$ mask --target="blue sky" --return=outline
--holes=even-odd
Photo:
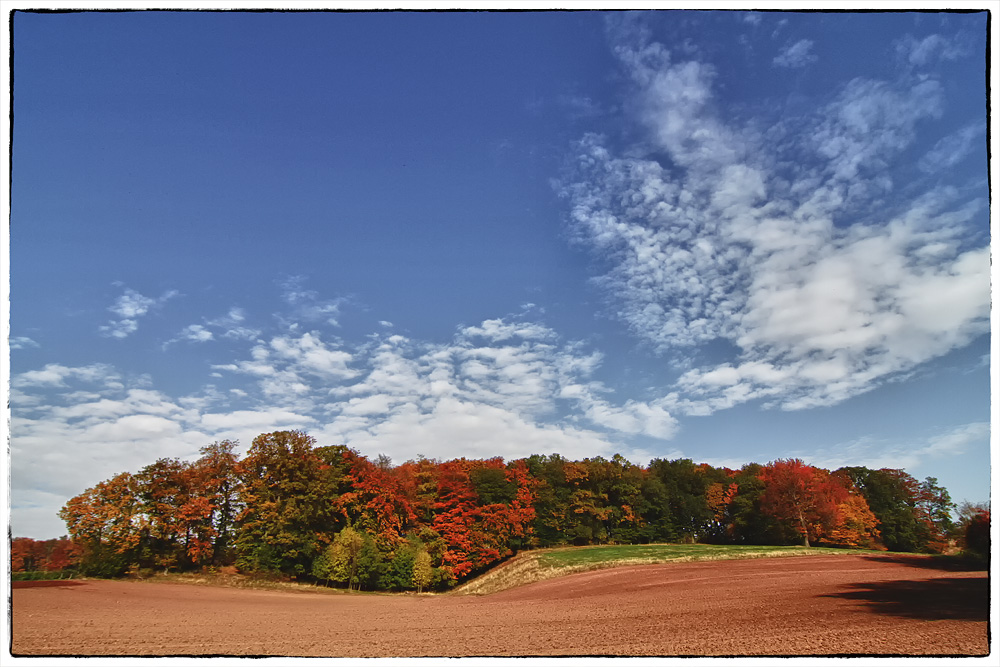
[[[661,456],[732,466],[795,456],[819,466],[903,467],[916,477],[936,476],[956,500],[985,501],[990,491],[989,193],[986,154],[985,13],[659,12],[636,13],[236,13],[171,12],[16,14],[13,21],[13,122],[10,251],[11,527],[13,534],[47,539],[66,532],[56,513],[66,500],[103,479],[166,457],[191,458],[216,439],[237,438],[245,449],[259,432],[303,428],[324,444],[346,444],[371,457],[516,457],[556,451],[571,459],[619,453],[640,464]]]

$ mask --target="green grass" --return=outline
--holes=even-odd
[[[660,563],[674,561],[695,561],[807,555],[843,555],[861,552],[857,550],[817,547],[787,546],[710,545],[704,544],[649,544],[645,545],[617,545],[555,548],[539,554],[539,566],[552,568],[593,566],[604,567],[616,564],[643,563]]]
[[[710,561],[797,556],[888,554],[880,551],[818,547],[685,544],[649,544],[645,545],[611,545],[576,547],[561,547],[523,552],[511,560],[456,588],[454,593],[460,595],[483,595],[497,592],[534,582],[586,571],[623,566],[679,562]]]
[[[65,571],[33,571],[25,572],[15,572],[11,573],[11,581],[29,581],[52,580],[71,579],[76,576],[73,572]]]

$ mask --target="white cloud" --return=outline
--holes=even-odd
[[[99,326],[99,330],[104,336],[121,339],[125,338],[136,331],[138,327],[138,319],[146,315],[149,310],[162,304],[179,294],[175,289],[166,292],[158,298],[147,297],[127,287],[123,293],[108,310],[117,315],[120,319],[111,321],[106,325]]]
[[[799,68],[804,67],[819,60],[811,51],[814,44],[811,40],[803,39],[785,48],[778,56],[773,59],[773,65],[788,68]]]
[[[515,412],[498,407],[444,396],[425,411],[412,404],[402,406],[387,418],[376,421],[337,420],[320,431],[327,441],[343,442],[362,451],[384,453],[399,461],[414,458],[419,454],[434,457],[469,457],[478,458],[501,456],[511,459],[538,453],[559,453],[571,457],[607,455],[614,451],[615,445],[599,433],[566,426],[543,424],[525,418]]]
[[[373,448],[399,458],[412,457],[416,453],[476,456],[494,454],[517,456],[540,451],[610,453],[623,449],[617,434],[643,434],[658,438],[671,438],[677,423],[665,408],[631,400],[618,407],[600,396],[608,391],[590,378],[602,359],[599,354],[583,350],[579,344],[561,342],[553,330],[537,323],[496,319],[459,329],[452,343],[433,345],[417,343],[399,335],[379,339],[368,353],[368,370],[357,382],[331,390],[332,401],[324,407],[333,417],[324,430],[329,437],[366,450]],[[576,422],[583,418],[593,429],[581,428]],[[568,411],[568,419],[558,416]]]
[[[313,385],[317,380],[335,384],[356,377],[358,372],[350,367],[352,356],[349,352],[326,345],[317,332],[309,332],[298,336],[293,335],[275,336],[268,342],[258,342],[251,350],[251,358],[231,364],[213,365],[214,370],[234,372],[255,377],[264,397],[273,405],[307,411],[315,405]]]
[[[947,431],[927,438],[922,442],[908,442],[904,444],[867,437],[801,455],[809,463],[832,470],[844,466],[864,466],[872,469],[891,468],[911,471],[939,459],[964,453],[972,444],[989,442],[990,426],[988,422],[975,422],[954,427]]]
[[[198,426],[207,433],[212,433],[211,440],[222,440],[226,439],[237,440],[245,446],[249,446],[253,439],[258,435],[279,430],[309,430],[315,428],[317,422],[315,418],[285,409],[264,407],[254,410],[237,410],[229,412],[206,412],[200,415]]]
[[[80,367],[69,367],[51,362],[41,369],[18,374],[12,377],[12,386],[17,387],[45,386],[64,387],[68,379],[74,379],[94,383],[100,382],[106,385],[119,385],[120,377],[111,367],[103,364],[96,364]]]
[[[968,55],[970,51],[961,36],[947,37],[937,34],[933,34],[921,39],[908,35],[894,43],[897,55],[910,65],[919,66],[925,66],[939,60],[954,60]]]
[[[191,457],[201,447],[212,442],[210,434],[198,428],[199,410],[186,407],[157,391],[139,386],[123,386],[116,372],[104,365],[73,368],[51,364],[40,371],[31,371],[14,376],[22,391],[13,397],[11,427],[11,479],[12,497],[18,499],[12,506],[12,524],[31,526],[42,533],[25,531],[29,536],[50,537],[64,533],[55,517],[60,505],[86,488],[119,472],[135,471],[161,457],[172,456]],[[26,501],[37,497],[39,505]]]
[[[29,337],[18,336],[9,338],[9,346],[11,350],[16,350],[30,348],[35,348],[40,347],[38,343]]]
[[[179,333],[178,337],[169,342],[173,342],[178,340],[198,343],[210,341],[214,339],[214,334],[202,325],[194,324],[188,326]]]
[[[703,414],[760,398],[788,410],[838,403],[968,343],[989,330],[989,248],[970,241],[977,224],[985,230],[985,200],[971,199],[956,189],[930,185],[920,195],[885,205],[894,188],[888,166],[913,144],[919,125],[944,113],[943,91],[935,80],[923,78],[884,82],[856,79],[846,84],[816,116],[798,120],[794,135],[788,119],[769,129],[756,122],[742,128],[723,123],[711,88],[715,70],[703,63],[677,62],[646,44],[642,52],[656,51],[656,60],[618,49],[636,87],[636,115],[648,130],[648,158],[634,146],[627,157],[614,156],[600,136],[588,135],[579,144],[576,179],[562,190],[571,205],[571,230],[576,241],[595,250],[610,268],[597,282],[608,292],[614,311],[642,339],[683,365],[694,346],[725,339],[739,351],[728,362],[687,370],[660,405],[674,413]],[[621,414],[599,417],[622,425],[628,421]]]
[[[52,364],[13,377],[12,482],[15,496],[24,499],[41,492],[51,517],[68,498],[121,471],[136,471],[162,457],[195,458],[198,449],[220,439],[237,439],[246,447],[259,433],[289,429],[305,429],[323,444],[346,444],[370,455],[385,453],[400,461],[422,454],[434,457],[511,457],[557,452],[569,457],[610,456],[616,452],[641,463],[650,453],[622,443],[621,436],[640,435],[663,439],[671,437],[677,426],[666,405],[627,399],[617,404],[608,399],[611,392],[593,378],[602,356],[578,343],[562,341],[548,326],[520,320],[495,319],[458,329],[452,340],[442,344],[414,341],[398,335],[372,335],[365,344],[349,348],[323,339],[317,332],[279,335],[252,345],[247,358],[213,368],[246,383],[222,392],[210,384],[197,393],[173,398],[155,389],[146,377],[124,383],[115,369],[102,365],[75,367]],[[15,526],[38,521],[39,508],[23,504],[14,508]]]
[[[163,344],[164,350],[176,342],[202,343],[217,340],[216,331],[223,338],[231,340],[254,340],[261,334],[260,330],[242,326],[246,316],[242,308],[233,307],[225,315],[209,320],[205,320],[205,324],[193,324],[186,327],[173,338]]]
[[[305,281],[305,276],[291,276],[278,283],[283,291],[282,296],[285,302],[292,307],[292,319],[285,322],[295,329],[298,321],[313,322],[318,322],[322,321],[332,326],[339,326],[338,320],[341,306],[347,302],[346,298],[339,298],[327,300],[321,299],[316,291],[304,289],[302,285]]]
[[[923,172],[930,173],[952,168],[957,165],[973,153],[978,143],[984,159],[986,155],[985,146],[985,125],[980,123],[973,123],[941,139],[920,159],[918,166]]]

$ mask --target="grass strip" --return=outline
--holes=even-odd
[[[886,554],[882,551],[794,546],[710,545],[703,544],[649,544],[645,545],[605,545],[578,547],[562,547],[522,553],[510,561],[455,589],[456,594],[484,595],[539,581],[581,572],[623,566],[683,562],[727,560],[800,556]]]

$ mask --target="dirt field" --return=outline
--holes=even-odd
[[[105,581],[69,582],[24,582],[13,589],[13,655],[191,655],[365,656],[765,655],[920,654],[985,655],[989,650],[987,638],[989,587],[985,571],[942,570],[934,559],[851,556],[817,556],[628,567],[578,574],[485,596],[339,595],[323,593],[261,591],[177,584]]]

